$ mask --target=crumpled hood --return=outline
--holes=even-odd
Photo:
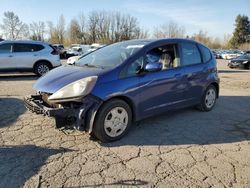
[[[94,68],[74,66],[68,66],[64,65],[66,66],[61,66],[52,70],[45,75],[38,79],[36,83],[33,85],[33,89],[36,91],[50,93],[55,93],[56,91],[69,84],[80,79],[91,76],[99,76],[102,72],[103,74],[104,70],[99,68]]]

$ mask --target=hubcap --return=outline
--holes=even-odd
[[[112,109],[111,109],[109,113],[108,112],[105,118],[104,125],[104,129],[107,135],[111,137],[116,137],[122,134],[125,130],[128,124],[128,114],[126,110],[124,108],[120,107],[116,107]]]
[[[206,103],[207,108],[209,108],[213,107],[214,104],[216,99],[216,93],[214,89],[209,89],[206,94],[205,101],[205,105]]]
[[[47,65],[43,64],[39,65],[38,69],[38,73],[41,75],[43,75],[49,71],[49,67]]]

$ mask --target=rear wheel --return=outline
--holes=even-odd
[[[201,103],[197,106],[199,110],[204,111],[211,111],[215,105],[217,97],[217,89],[214,87],[216,86],[210,85],[205,91],[202,97]]]
[[[38,74],[36,75],[41,76],[45,74],[50,71],[51,67],[49,64],[50,63],[44,62],[40,62],[35,65],[34,70],[35,74]]]
[[[130,106],[125,102],[121,100],[117,99],[114,99],[104,104],[100,109],[96,117],[93,129],[93,132],[96,137],[103,142],[108,142],[118,140],[124,136],[128,131],[132,123],[132,114]]]

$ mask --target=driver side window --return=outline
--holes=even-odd
[[[175,68],[180,66],[180,61],[176,44],[168,44],[168,45],[157,47],[151,50],[146,53],[146,63],[158,63],[162,64],[162,70],[171,69]]]

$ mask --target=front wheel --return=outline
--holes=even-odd
[[[100,109],[98,112],[94,123],[93,132],[96,137],[103,142],[108,142],[118,140],[124,136],[128,131],[132,123],[132,114],[130,106],[125,102],[121,100],[117,99],[115,99],[105,103]]]
[[[214,87],[216,86],[210,85],[205,91],[202,97],[201,103],[197,106],[199,110],[204,111],[211,111],[215,105],[217,97],[217,89]]]

